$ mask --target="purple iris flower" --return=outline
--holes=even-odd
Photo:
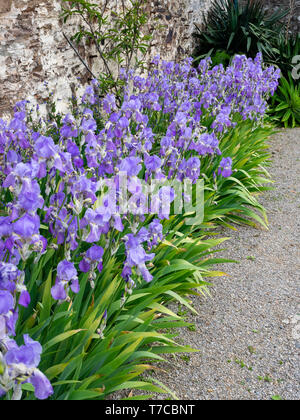
[[[152,281],[153,277],[147,268],[145,264],[140,264],[138,267],[138,269],[142,276],[144,280],[148,283],[150,283]]]
[[[35,396],[40,400],[44,400],[50,397],[53,393],[53,389],[50,382],[46,376],[40,371],[39,370],[35,370],[33,374],[31,375],[30,379],[30,383],[34,386],[35,390]]]
[[[20,295],[19,302],[18,301],[19,305],[20,305],[24,307],[28,307],[28,304],[29,306],[31,300],[30,295],[27,290],[23,290],[25,291],[22,291]]]
[[[48,137],[40,136],[35,143],[34,147],[36,152],[38,156],[43,158],[48,159],[52,158],[58,151],[58,149],[53,140],[51,137]]]
[[[127,129],[128,128],[130,123],[128,119],[129,118],[123,117],[121,117],[118,121],[118,125],[123,131],[123,129]]]
[[[42,207],[44,203],[44,199],[42,197],[40,193],[40,188],[36,180],[32,180],[24,178],[21,191],[19,195],[19,199],[18,201],[20,206],[25,210],[29,212],[33,212]]]
[[[57,270],[57,276],[55,285],[52,287],[51,291],[52,297],[56,300],[63,301],[67,298],[69,287],[74,293],[78,293],[80,289],[77,275],[77,271],[73,263],[66,260],[62,260],[58,265]]]
[[[88,118],[84,118],[82,122],[80,127],[82,131],[86,132],[91,131],[93,131],[92,132],[96,130],[97,126],[96,121],[92,118],[94,117],[89,116],[89,114],[87,114]]]
[[[163,227],[159,219],[155,219],[150,223],[148,230],[150,238],[148,241],[148,246],[151,248],[157,245],[159,241],[163,239]]]
[[[70,281],[76,277],[77,277],[77,272],[74,266],[74,264],[68,261],[64,260],[59,263],[57,269],[57,274],[58,278],[66,281]]]
[[[15,265],[10,263],[2,263],[1,261],[0,266],[0,289],[7,290],[11,292],[13,294],[16,288],[16,284],[15,284],[18,278],[20,277],[21,273]]]
[[[225,158],[223,158],[220,163],[220,165],[218,169],[218,174],[221,175],[226,178],[231,176],[233,172],[232,169],[232,159],[229,157]]]
[[[142,169],[141,160],[140,158],[136,157],[128,157],[124,159],[123,159],[120,165],[119,166],[119,170],[127,173],[127,176],[137,176],[141,170]]]
[[[28,335],[24,335],[24,345],[18,346],[14,340],[8,340],[7,345],[8,349],[3,358],[8,369],[8,375],[12,377],[12,379],[18,379],[19,370],[24,373],[24,376],[28,376],[28,381],[35,387],[35,396],[40,400],[46,399],[53,394],[53,389],[47,377],[40,371],[37,368],[40,362],[42,350],[41,344],[31,339]],[[20,370],[18,367],[19,364]]]
[[[12,231],[12,226],[11,222],[10,217],[0,217],[0,236],[2,237],[11,235]]]
[[[162,160],[158,156],[154,155],[150,156],[147,156],[145,159],[145,165],[147,170],[151,171],[155,171],[162,167]]]
[[[51,289],[51,294],[54,300],[62,301],[66,300],[67,296],[67,292],[64,284],[63,283],[58,281]]]
[[[19,347],[17,346],[8,351],[5,355],[5,360],[8,365],[15,364],[23,363],[25,365],[30,368],[34,368],[38,366],[40,362],[40,358],[42,351],[42,346],[37,342],[31,339],[28,335],[24,335],[24,343],[26,344]]]
[[[4,290],[0,290],[0,315],[6,314],[11,310],[14,308],[14,301],[13,296],[9,292]]]
[[[144,249],[140,243],[139,238],[135,237],[131,234],[129,234],[127,243],[126,243],[128,255],[127,262],[132,266],[137,266],[153,259],[155,255],[156,254],[146,254],[145,250]]]
[[[31,215],[26,213],[26,214],[16,221],[13,225],[14,232],[22,237],[26,238],[30,238],[34,235],[39,233],[40,224],[40,220],[38,216],[36,215]]]
[[[97,95],[96,97],[95,92],[93,86],[88,86],[86,89],[84,94],[82,98],[82,102],[85,104],[89,104],[92,105],[96,104],[97,100]]]
[[[73,158],[80,155],[80,151],[78,147],[74,142],[69,139],[67,143],[67,152],[71,154]]]
[[[102,270],[102,259],[104,252],[103,248],[99,246],[95,245],[90,248],[87,251],[82,261],[80,262],[79,267],[82,272],[89,272],[94,264],[95,265],[96,265],[100,273]]]
[[[200,159],[196,157],[192,157],[190,158],[189,158],[186,164],[186,176],[192,180],[194,182],[196,182],[198,179],[200,175],[200,165],[201,167]]]
[[[155,254],[147,254],[144,249],[141,242],[148,238],[148,233],[146,230],[142,230],[136,237],[132,234],[128,234],[126,237],[126,241],[125,243],[127,259],[126,258],[125,266],[130,267],[137,267],[146,282],[151,281],[152,277],[149,272],[145,265],[145,263],[152,260],[155,256]],[[122,275],[124,278],[128,278],[128,273],[123,271]]]
[[[102,104],[103,106],[104,111],[108,114],[109,114],[117,109],[116,104],[116,99],[114,95],[108,94],[103,100]]]
[[[15,336],[16,334],[16,330],[15,332],[16,325],[18,318],[18,309],[14,310],[11,310],[8,314],[4,315],[6,326],[7,334],[11,336]]]

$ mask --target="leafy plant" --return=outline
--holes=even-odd
[[[64,35],[69,44],[75,51],[78,57],[93,78],[99,80],[102,92],[104,94],[111,91],[118,95],[123,85],[123,81],[120,77],[121,69],[128,71],[130,67],[144,68],[144,58],[148,50],[152,36],[143,34],[143,29],[148,19],[147,15],[144,10],[145,0],[138,0],[120,1],[116,10],[109,9],[109,0],[105,0],[103,5],[84,0],[63,0],[66,5],[63,9],[63,18],[65,23],[73,16],[80,16],[80,25],[78,31],[69,39],[65,33]],[[78,50],[71,41],[78,45],[84,42],[89,50],[92,46],[103,67],[103,72],[96,76],[86,61],[80,54]]]
[[[281,401],[284,399],[279,395],[275,395],[270,398],[274,401]]]
[[[271,105],[270,113],[272,120],[276,123],[285,127],[295,127],[300,125],[300,84],[294,82],[292,77],[290,74],[288,79],[281,77],[279,87],[272,100]]]
[[[169,331],[162,333],[163,329],[188,325],[180,314],[173,313],[167,305],[173,300],[195,313],[187,298],[191,294],[209,294],[208,278],[225,275],[212,267],[229,260],[213,257],[225,239],[207,239],[207,235],[217,236],[213,229],[218,223],[232,228],[241,223],[267,225],[266,213],[255,197],[264,190],[268,174],[263,167],[269,159],[266,141],[272,130],[263,126],[267,99],[276,89],[279,74],[274,68],[263,69],[260,55],[254,61],[243,56],[234,58],[229,68],[211,67],[210,60],[203,60],[197,71],[189,58],[182,63],[166,62],[154,57],[152,70],[144,78],[130,70],[125,75],[127,93],[131,87],[131,95],[124,95],[119,106],[113,94],[102,97],[101,84],[94,80],[87,88],[73,115],[61,115],[51,106],[52,118],[35,122],[32,114],[27,115],[26,100],[17,104],[11,122],[0,121],[0,160],[4,178],[0,194],[0,398],[14,399],[44,399],[49,397],[59,400],[103,399],[113,392],[128,389],[146,390],[152,392],[173,392],[158,382],[137,379],[143,372],[155,369],[153,363],[166,353],[195,351],[177,343]],[[185,198],[184,207],[175,212],[175,198]],[[175,181],[182,187],[178,192],[168,181]],[[158,184],[160,188],[158,194],[152,187]]]
[[[43,342],[43,353],[40,366],[52,383],[54,390],[53,400],[62,400],[103,399],[113,392],[128,389],[174,394],[166,388],[149,381],[134,379],[144,372],[157,369],[152,362],[164,360],[162,355],[167,353],[196,351],[188,346],[179,345],[167,334],[160,331],[168,327],[181,327],[188,324],[166,306],[169,301],[174,299],[195,313],[184,295],[203,293],[209,284],[203,278],[225,274],[208,270],[217,260],[207,258],[210,249],[224,240],[204,240],[198,235],[192,240],[186,235],[174,235],[175,229],[180,227],[173,225],[174,232],[167,226],[169,232],[166,243],[162,243],[157,251],[153,281],[149,284],[138,284],[124,304],[122,305],[123,281],[118,272],[120,254],[107,262],[101,281],[96,280],[96,287],[92,292],[88,292],[87,275],[83,275],[80,280],[81,292],[71,301],[58,306],[50,314],[51,302],[50,287],[55,254],[44,256],[38,265],[27,271],[27,275],[33,286],[31,293],[34,299],[29,310],[23,313],[22,322],[18,329],[20,336],[29,331],[33,339]],[[44,278],[48,276],[47,282],[39,287],[34,284],[34,278]],[[25,387],[26,399],[33,399],[33,394]]]
[[[215,0],[212,5],[207,15],[202,16],[204,20],[203,29],[197,26],[194,34],[197,44],[194,54],[196,62],[204,55],[208,53],[213,56],[217,51],[225,51],[228,55],[233,55],[237,53],[244,53],[253,58],[259,51],[265,56],[271,57],[275,54],[274,45],[283,26],[280,20],[288,14],[288,10],[281,10],[270,15],[265,11],[263,1],[259,0],[249,0],[245,3],[240,1],[224,0]]]
[[[283,32],[279,34],[276,40],[274,54],[268,57],[265,57],[265,61],[271,64],[276,65],[280,68],[282,75],[287,79],[289,78],[289,74],[291,74],[294,65],[293,61],[294,57],[300,56],[300,33],[294,35],[290,35],[287,37]]]

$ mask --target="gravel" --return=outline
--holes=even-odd
[[[268,211],[270,226],[269,231],[244,227],[240,227],[237,232],[222,231],[223,235],[233,238],[227,243],[228,249],[221,255],[241,262],[220,267],[230,275],[215,279],[210,298],[192,297],[193,305],[200,315],[188,317],[195,325],[195,332],[185,328],[179,331],[179,341],[198,349],[197,353],[169,358],[171,364],[162,364],[164,372],[156,373],[156,377],[174,391],[178,398],[184,400],[266,400],[275,399],[296,400],[300,398],[299,382],[300,378],[299,362],[300,344],[300,216],[300,129],[279,131],[271,140],[273,163],[270,173],[275,181],[276,190],[263,194],[261,201]],[[154,398],[162,399],[163,395]]]

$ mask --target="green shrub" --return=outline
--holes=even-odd
[[[180,235],[180,228],[169,221],[166,226],[168,233],[165,242],[158,247],[154,262],[153,281],[149,284],[139,283],[127,300],[123,303],[124,281],[119,274],[122,261],[121,252],[104,263],[104,270],[100,278],[95,280],[96,288],[92,291],[88,286],[87,274],[80,277],[81,291],[71,302],[60,305],[51,313],[49,303],[51,299],[52,269],[56,256],[54,252],[49,252],[40,260],[39,265],[28,267],[27,274],[31,281],[30,293],[33,298],[32,306],[22,313],[22,322],[18,328],[18,334],[30,333],[32,338],[43,343],[43,357],[40,367],[51,381],[54,389],[54,400],[103,399],[116,390],[135,389],[166,393],[173,396],[172,391],[161,385],[157,386],[154,381],[135,380],[140,374],[156,369],[152,362],[163,361],[162,355],[167,353],[196,351],[188,346],[178,345],[169,334],[163,333],[163,329],[181,327],[190,325],[166,306],[170,300],[175,300],[195,313],[185,296],[205,292],[209,284],[203,278],[225,274],[209,270],[215,263],[223,261],[210,258],[210,250],[225,240],[203,240],[203,235],[197,234],[193,240],[186,234]],[[32,393],[28,391],[27,398],[32,400]],[[31,307],[35,308],[33,315]]]
[[[271,64],[275,65],[279,67],[283,76],[289,80],[289,76],[292,72],[294,64],[294,57],[300,56],[300,34],[290,35],[287,37],[285,33],[281,32],[279,35],[274,46],[274,52],[272,56],[266,56],[265,61]]]
[[[217,51],[224,51],[231,56],[235,54],[245,54],[250,57],[254,57],[259,52],[268,57],[272,57],[275,52],[274,46],[282,29],[281,19],[288,14],[288,10],[279,11],[269,15],[264,9],[264,2],[260,0],[247,0],[246,4],[239,0],[235,1],[229,0],[215,0],[206,17],[204,14],[204,20],[203,29],[197,26],[194,35],[197,45],[194,52],[194,56],[196,61],[202,56],[208,54],[214,56]]]
[[[290,74],[288,79],[281,77],[279,87],[276,93],[272,99],[271,104],[270,114],[272,119],[276,124],[280,125],[284,125],[285,128],[291,127],[293,128],[300,125],[300,85],[298,82],[294,82],[292,77]]]
[[[265,126],[253,127],[252,123],[248,121],[239,121],[236,127],[233,128],[225,135],[220,144],[220,148],[223,155],[230,156],[233,162],[233,173],[231,177],[227,178],[218,178],[214,181],[213,175],[216,171],[216,167],[210,165],[206,161],[205,171],[209,181],[207,188],[205,203],[205,220],[223,224],[232,228],[232,223],[236,224],[247,224],[255,227],[257,223],[267,228],[268,222],[266,212],[262,205],[258,201],[257,197],[264,191],[270,188],[266,185],[270,182],[270,177],[266,169],[270,163],[270,156],[268,142],[269,137],[274,133],[274,128]]]

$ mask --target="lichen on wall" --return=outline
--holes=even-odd
[[[72,20],[63,26],[61,18],[61,0],[0,0],[0,117],[10,114],[13,106],[18,100],[27,99],[33,103],[43,104],[50,94],[54,96],[60,110],[64,110],[75,86],[80,81],[81,86],[87,83],[90,76],[64,38],[63,31],[70,35],[75,32],[78,21]],[[170,59],[178,58],[190,54],[191,34],[194,21],[199,21],[201,13],[208,7],[211,0],[155,0],[147,2],[147,11],[149,15],[148,29],[150,32],[156,30],[150,55],[160,53],[163,58]],[[99,61],[88,48],[80,47],[80,53],[93,69],[94,74],[102,70]],[[110,0],[112,5],[116,0]]]

